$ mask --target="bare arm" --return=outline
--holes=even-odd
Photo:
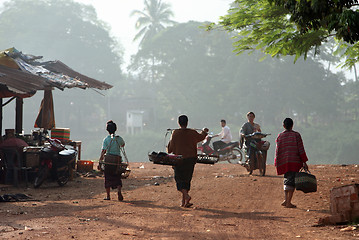
[[[261,132],[261,128],[259,124],[255,124],[255,132]]]
[[[306,162],[303,162],[303,168],[308,171],[309,171],[309,168]]]
[[[102,149],[100,156],[99,161],[102,161],[104,158],[105,152],[106,154],[106,149]]]
[[[106,153],[106,150],[104,149],[102,149],[99,160],[99,163],[103,161],[105,153]],[[101,170],[100,164],[98,164],[97,169],[100,170]]]

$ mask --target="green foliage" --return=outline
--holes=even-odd
[[[235,7],[231,8],[228,15],[221,17],[219,24],[229,31],[235,31],[239,34],[235,37],[236,41],[234,45],[235,49],[238,53],[249,50],[262,50],[263,52],[272,56],[291,55],[295,55],[297,60],[302,55],[306,55],[313,46],[316,47],[320,46],[323,39],[323,31],[319,30],[300,34],[297,30],[296,25],[289,21],[288,17],[289,11],[283,7],[270,4],[267,0],[255,1],[251,1],[235,1]]]
[[[305,60],[311,50],[317,55],[321,46],[333,36],[340,40],[350,44],[355,44],[359,38],[359,13],[355,7],[358,1],[341,1],[307,0],[300,1],[292,0],[261,0],[257,1],[245,0],[236,0],[232,6],[227,15],[220,18],[219,25],[228,31],[234,31],[237,33],[235,44],[234,42],[235,51],[239,53],[246,51],[260,50],[266,54],[276,57],[290,55],[295,56],[295,61],[302,55]],[[342,57],[349,57],[344,66],[353,68],[358,52],[357,46],[345,45],[346,51],[344,51]],[[207,28],[209,30],[216,28],[214,24],[210,24]]]
[[[173,25],[175,22],[169,19],[174,15],[172,11],[169,4],[161,1],[163,0],[144,0],[144,7],[143,11],[135,10],[130,14],[133,16],[138,16],[135,26],[139,31],[135,36],[134,41],[140,39],[141,37],[140,46],[147,40],[151,39],[158,33],[165,28],[166,25]]]
[[[296,25],[300,33],[306,33],[312,31],[316,31],[321,29],[327,32],[327,35],[334,33],[338,39],[352,44],[359,40],[359,13],[356,8],[358,4],[359,0],[344,0],[338,1],[316,0],[303,0],[299,1],[293,0],[269,0],[270,3],[274,3],[274,6],[284,7],[290,14],[290,21]]]
[[[4,7],[1,11],[0,18],[0,35],[3,36],[0,40],[0,49],[6,49],[10,47],[14,47],[26,53],[43,56],[47,60],[57,59],[62,61],[78,71],[82,73],[103,81],[112,82],[118,81],[118,75],[121,74],[120,66],[122,63],[122,52],[121,48],[115,40],[109,34],[109,26],[99,20],[93,7],[77,3],[72,0],[40,0],[36,1],[18,0],[11,0],[4,3]]]
[[[333,121],[333,116],[329,113],[337,111],[340,91],[340,82],[341,76],[333,74],[325,69],[321,63],[311,57],[306,61],[298,61],[297,65],[292,64],[292,58],[280,59],[268,59],[258,62],[263,56],[255,53],[250,56],[235,56],[232,52],[230,35],[223,31],[205,32],[198,27],[204,23],[188,22],[168,28],[156,36],[153,40],[146,43],[133,59],[134,61],[132,66],[136,66],[140,76],[142,71],[149,68],[146,64],[154,57],[157,62],[156,69],[156,81],[151,83],[152,88],[160,108],[159,113],[163,114],[164,118],[175,118],[181,113],[187,113],[197,125],[202,127],[203,123],[213,125],[219,120],[212,117],[217,113],[231,122],[237,122],[239,117],[252,110],[260,113],[264,121],[271,123],[275,122],[287,114],[296,114],[304,123],[315,117],[327,118],[323,121]]]
[[[359,141],[359,125],[358,121],[353,122],[349,121],[341,121],[328,125],[318,125],[311,127],[298,126],[298,129],[302,136],[308,156],[312,164],[354,164],[358,163],[359,150],[357,146]]]
[[[110,34],[108,25],[98,19],[95,9],[91,6],[84,5],[71,0],[39,0],[35,1],[21,0],[11,0],[4,3],[4,7],[0,11],[0,49],[6,49],[10,47],[14,47],[25,53],[44,56],[44,60],[60,60],[75,70],[90,77],[113,84],[123,82],[121,67],[123,54],[120,46]],[[72,89],[67,89],[63,91],[55,90],[54,95],[56,127],[66,127],[71,129],[71,139],[83,141],[84,159],[99,156],[98,148],[88,148],[87,142],[91,146],[91,141],[101,142],[100,134],[108,118],[107,107],[108,103],[106,98],[92,90]],[[24,129],[27,134],[33,127],[43,94],[39,92],[34,97],[26,99],[24,107]],[[4,110],[4,125],[13,128],[14,122],[11,118],[14,109],[9,107]],[[121,93],[122,89],[118,88],[117,94]]]

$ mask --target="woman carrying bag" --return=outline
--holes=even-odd
[[[291,203],[295,188],[295,178],[297,173],[303,168],[308,171],[308,167],[307,163],[308,159],[306,154],[301,136],[298,132],[292,130],[294,124],[292,118],[286,118],[283,122],[284,131],[277,136],[276,142],[275,161],[274,161],[278,175],[284,174],[284,190],[285,198],[281,205],[287,208],[296,208],[296,206]]]
[[[101,168],[101,164],[104,164],[105,187],[107,195],[103,200],[110,200],[110,193],[111,189],[118,189],[118,200],[123,202],[123,196],[121,192],[122,184],[121,176],[122,172],[120,166],[122,162],[121,152],[121,148],[124,147],[125,143],[121,136],[115,135],[117,128],[116,124],[111,120],[107,122],[106,130],[107,130],[109,134],[103,141],[102,149],[101,154],[99,161],[99,171]]]

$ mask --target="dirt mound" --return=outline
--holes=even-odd
[[[191,193],[194,206],[187,209],[179,207],[181,195],[176,191],[172,167],[145,163],[132,163],[132,172],[129,179],[124,180],[124,202],[117,202],[116,192],[112,192],[112,201],[104,201],[105,193],[103,186],[103,178],[92,174],[78,177],[63,187],[58,187],[55,182],[47,182],[38,189],[9,188],[1,191],[0,194],[23,193],[37,200],[22,202],[14,202],[0,203],[0,238],[29,239],[217,239],[353,239],[358,239],[359,231],[339,231],[344,226],[332,226],[316,227],[318,219],[329,215],[329,192],[332,187],[359,182],[359,167],[355,165],[344,166],[326,165],[309,166],[311,171],[318,178],[318,192],[307,194],[296,191],[292,202],[297,205],[296,209],[284,209],[280,204],[283,199],[282,176],[276,176],[274,166],[267,166],[267,176],[261,177],[255,174],[250,177],[244,168],[238,165],[226,164],[207,165],[197,164],[195,170]]]

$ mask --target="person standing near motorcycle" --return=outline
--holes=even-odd
[[[173,153],[177,155],[182,155],[182,162],[173,167],[174,171],[174,176],[176,183],[177,190],[182,193],[182,207],[190,207],[194,204],[190,203],[191,198],[189,194],[191,183],[192,178],[195,164],[197,160],[197,143],[205,139],[209,129],[205,128],[199,133],[195,130],[187,128],[188,122],[188,118],[185,114],[178,117],[178,123],[180,128],[173,131],[171,138],[167,147],[168,153]]]
[[[240,132],[242,135],[246,135],[251,134],[255,132],[261,132],[261,128],[259,124],[255,123],[254,124],[255,114],[252,112],[248,112],[246,116],[247,116],[248,121],[242,125]]]
[[[247,116],[248,121],[242,125],[241,129],[240,130],[240,149],[241,147],[242,149],[245,138],[245,136],[251,134],[255,132],[261,132],[261,128],[260,125],[254,122],[255,116],[254,112],[248,112],[246,116]],[[246,147],[250,150],[248,141],[245,142]],[[250,153],[251,152],[247,153],[250,154]]]
[[[308,171],[308,165],[305,163],[308,161],[302,140],[301,136],[299,133],[292,130],[293,126],[293,120],[290,118],[286,118],[283,122],[283,126],[285,130],[279,134],[276,140],[276,146],[275,157],[274,161],[278,175],[284,174],[284,187],[285,199],[281,205],[287,208],[295,208],[296,206],[291,203],[291,202],[295,188],[295,176],[296,172],[299,172],[302,167]]]
[[[111,120],[107,122],[106,129],[107,130],[109,134],[103,141],[102,149],[101,154],[98,162],[102,162],[104,159],[106,154],[121,156],[121,147],[125,147],[125,143],[122,137],[118,136],[115,135],[115,131],[117,130],[117,127],[115,123]],[[105,177],[105,187],[107,195],[104,199],[105,200],[110,200],[110,194],[111,188],[113,189],[117,188],[118,190],[118,199],[119,201],[123,201],[123,196],[121,192],[122,186],[121,173],[111,173],[107,171],[106,170],[106,165],[105,167],[104,175]],[[97,168],[100,168],[100,164],[99,167]]]
[[[214,142],[213,143],[213,147],[215,151],[217,151],[223,148],[229,143],[232,141],[232,136],[230,130],[230,129],[226,124],[226,120],[223,119],[219,122],[221,123],[222,131],[219,133],[213,136],[214,137],[220,136],[221,138],[221,140]]]

